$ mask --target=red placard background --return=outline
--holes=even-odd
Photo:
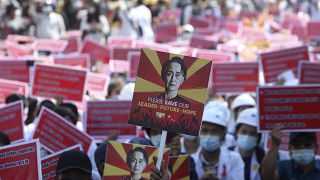
[[[57,114],[46,108],[42,108],[40,113],[35,132],[34,131],[33,138],[39,138],[41,143],[44,148],[51,152],[56,152],[71,146],[81,143],[83,148],[84,152],[88,152],[90,145],[93,140],[90,136],[85,133],[78,130],[75,126],[68,122]]]
[[[16,60],[0,60],[0,77],[1,79],[5,79],[19,81],[29,83],[30,75],[29,67],[28,62],[30,61]]]
[[[213,63],[221,62],[231,62],[233,60],[234,56],[232,53],[225,52],[213,50],[198,49],[196,53],[196,57],[201,58],[208,59],[213,61]]]
[[[79,66],[85,68],[89,68],[90,66],[90,56],[87,54],[71,54],[73,55],[68,55],[58,56],[54,57],[54,62],[55,64],[59,64],[71,66]]]
[[[190,170],[189,166],[190,158],[189,160],[190,156],[188,155],[182,155],[180,156],[173,156],[169,157],[169,169],[172,170],[171,180],[175,180],[180,179],[178,180],[185,179],[190,179]]]
[[[136,53],[137,52],[130,52],[128,55],[129,68],[128,71],[128,78],[131,80],[135,80],[137,75],[138,67],[140,59],[140,52]]]
[[[299,80],[300,84],[320,84],[320,64],[318,63],[304,62],[300,62],[299,67]]]
[[[6,103],[5,102],[6,97],[7,97],[12,94],[20,94],[25,96],[28,95],[28,84],[26,83],[15,81],[8,80],[2,79],[0,79],[0,104]]]
[[[119,73],[123,73],[128,71],[129,63],[127,60],[122,60],[110,59],[109,64],[110,72]]]
[[[88,75],[88,90],[90,95],[95,95],[106,96],[107,94],[107,90],[110,79],[108,75],[103,74],[95,73],[90,72]]]
[[[94,65],[97,60],[100,60],[105,63],[108,63],[110,58],[110,50],[108,46],[101,44],[95,41],[88,38],[83,41],[82,47],[80,52],[85,54],[89,54],[90,56],[91,65]]]
[[[32,47],[34,50],[41,51],[48,51],[54,53],[63,52],[67,46],[68,45],[68,41],[64,40],[60,40],[42,39],[36,39],[33,43]]]

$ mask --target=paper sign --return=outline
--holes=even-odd
[[[136,41],[134,45],[135,48],[140,48],[138,49],[147,48],[157,51],[170,52],[170,50],[173,48],[170,46],[165,44],[155,43],[148,42],[144,41]]]
[[[1,108],[0,109],[0,132],[7,134],[11,142],[22,141],[24,138],[24,133],[23,126],[24,128],[23,113],[23,105],[22,101],[18,101],[7,105]]]
[[[62,153],[67,151],[74,150],[82,150],[81,145],[77,145],[73,146],[63,150],[57,152],[49,155],[41,159],[42,175],[43,180],[55,180],[56,176],[56,169],[58,162],[59,159]]]
[[[304,62],[300,62],[299,67],[299,80],[300,84],[320,84],[320,64],[318,63]]]
[[[156,38],[156,42],[160,42],[160,43],[173,41],[177,40],[178,32],[178,26],[175,24],[159,24],[161,25],[157,25],[154,27]]]
[[[246,92],[249,93],[253,93],[255,92],[259,82],[259,67],[258,63],[218,63],[213,65],[212,73],[213,81],[213,86],[216,91],[218,94],[233,93],[242,93]]]
[[[21,45],[14,42],[8,41],[6,41],[6,45],[7,51],[8,56],[12,56],[16,57],[23,56],[32,55],[32,50],[30,45]]]
[[[81,41],[80,38],[76,37],[70,37],[66,39],[64,39],[68,41],[68,44],[64,50],[64,53],[78,52],[79,49],[81,45]]]
[[[320,97],[320,85],[309,85],[307,86],[273,87],[259,87],[257,90],[259,109],[259,119],[260,117],[259,130],[262,131],[270,131],[278,122],[284,125],[283,130],[288,131],[303,131],[320,130],[319,120],[320,122],[320,115],[319,111],[320,103],[319,101]]]
[[[15,81],[0,79],[0,104],[4,104],[5,102],[6,97],[13,94],[20,94],[26,96],[28,95],[28,84],[26,83]]]
[[[185,56],[155,51],[147,49],[143,49],[141,52],[140,60],[136,82],[129,119],[128,123],[147,127],[164,130],[177,133],[181,133],[193,135],[198,135],[201,123],[204,103],[205,103],[208,83],[211,67],[211,61]],[[169,63],[174,61],[177,63]]]
[[[131,47],[132,43],[133,43],[133,39],[132,38],[122,37],[108,37],[107,44],[111,46],[126,47]]]
[[[312,22],[308,22],[307,27],[307,34],[310,40],[311,39],[315,37],[319,37],[320,35],[320,21],[310,21]]]
[[[220,63],[225,62],[229,62],[233,61],[234,57],[234,54],[232,53],[219,51],[213,50],[209,50],[199,49],[196,53],[196,57],[201,58],[208,59],[213,61],[213,63],[219,62]]]
[[[110,51],[109,47],[99,43],[89,38],[88,38],[84,40],[81,50],[79,51],[84,54],[89,54],[90,56],[91,61],[91,65],[94,65],[97,60],[101,60],[104,63],[108,63],[110,58]]]
[[[18,81],[28,83],[30,78],[29,66],[33,65],[33,61],[14,60],[0,60],[0,78],[3,79]]]
[[[191,38],[190,45],[192,47],[206,49],[215,49],[218,43],[218,41],[217,40],[212,38],[208,38],[207,36],[194,36]]]
[[[138,67],[140,59],[140,52],[130,52],[128,55],[129,68],[128,69],[128,79],[133,80],[135,80],[136,79]]]
[[[169,158],[169,170],[171,173],[171,180],[178,180],[176,179],[183,180],[189,180],[190,178],[190,167],[189,169],[190,156],[188,155],[182,155],[180,156],[173,156]]]
[[[61,97],[65,100],[82,101],[85,91],[85,87],[86,77],[87,71],[74,69],[66,67],[53,66],[37,64],[35,68],[34,78],[32,90],[32,95],[42,97],[52,98],[56,98],[57,96]]]
[[[104,101],[87,101],[86,128],[86,132],[90,135],[96,137],[106,137],[107,135],[116,134],[124,136],[136,136],[137,133],[136,126],[130,125],[127,124],[128,117],[130,112],[130,108],[131,102],[129,101],[119,101],[113,100],[111,101],[108,100]]]
[[[125,60],[121,60],[111,59],[109,62],[109,64],[110,72],[119,73],[123,73],[128,71],[129,63],[129,62]]]
[[[105,97],[107,94],[107,90],[109,83],[110,79],[108,75],[103,74],[95,73],[90,72],[88,75],[88,90],[90,95],[97,95]]]
[[[104,176],[103,180],[126,179],[131,179],[133,173],[136,174],[137,179],[149,179],[152,167],[154,166],[153,157],[158,154],[159,148],[152,146],[147,146],[136,144],[130,144],[122,143],[114,141],[109,141],[107,148],[106,154],[106,158],[103,176]],[[169,148],[165,148],[164,153],[164,157],[163,157],[165,168],[168,168]],[[141,175],[141,178],[137,177]]]
[[[210,26],[210,22],[206,19],[202,19],[192,16],[189,21],[189,25],[190,24],[196,28],[203,28],[208,27]]]
[[[163,23],[173,23],[177,24],[179,21],[181,16],[182,10],[178,8],[174,8],[176,9],[169,9],[161,11],[158,16],[159,21]]]
[[[111,50],[111,54],[110,59],[125,60],[127,60],[128,54],[128,53],[133,52],[140,52],[140,48],[136,48],[120,47],[112,47]]]
[[[87,54],[74,54],[70,55],[56,56],[54,58],[54,62],[55,64],[59,64],[71,66],[76,66],[86,68],[90,68],[90,56]]]
[[[68,45],[68,41],[64,40],[60,40],[42,39],[36,39],[33,43],[32,48],[38,51],[48,51],[54,53],[63,52],[67,46]]]
[[[260,55],[260,59],[262,64],[264,74],[264,78],[266,83],[276,82],[277,80],[278,75],[279,75],[283,72],[289,70],[293,70],[293,73],[294,71],[296,78],[297,76],[298,65],[300,61],[309,61],[309,57],[308,50],[307,46],[303,46],[301,47],[293,48],[263,53]]]
[[[7,36],[7,40],[12,41],[14,41],[18,43],[19,42],[24,42],[28,43],[33,42],[36,38],[33,36],[18,35],[14,34],[10,34]]]
[[[8,180],[33,179],[42,180],[41,166],[40,157],[40,149],[39,140],[34,140],[30,141],[6,146],[0,147],[0,180]]]
[[[65,149],[69,147],[80,143],[82,145],[84,152],[88,152],[90,145],[93,140],[90,136],[83,132],[79,130],[72,124],[68,122],[63,118],[57,114],[48,109],[44,107],[41,109],[39,117],[34,134],[33,133],[33,138],[39,138],[42,146],[46,149],[52,153]]]

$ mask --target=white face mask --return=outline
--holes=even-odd
[[[315,150],[313,149],[301,149],[297,150],[292,150],[291,153],[291,157],[294,161],[296,163],[303,166],[307,165],[312,162],[315,158]]]
[[[218,147],[219,149],[221,144],[220,141],[220,137],[218,136],[204,135],[200,135],[200,144],[203,149],[209,152],[212,152],[218,149]]]
[[[157,135],[150,136],[150,140],[154,146],[155,146],[159,147],[161,140],[161,134],[157,134]]]
[[[53,10],[52,6],[43,6],[42,8],[42,12],[46,14],[48,14],[53,11]]]
[[[237,144],[241,150],[247,151],[251,150],[256,147],[257,143],[257,137],[250,136],[246,135],[239,134],[237,140]]]

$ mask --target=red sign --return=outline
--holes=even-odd
[[[139,49],[146,48],[147,48],[157,51],[169,52],[172,47],[168,45],[164,44],[157,43],[153,43],[144,41],[135,41],[134,47],[137,48],[141,48]]]
[[[210,21],[208,19],[202,18],[198,18],[194,16],[192,16],[189,21],[189,25],[190,24],[196,28],[203,28],[210,27]]]
[[[234,58],[234,54],[232,53],[225,52],[213,50],[209,50],[199,49],[196,54],[196,57],[212,60],[214,63],[219,62],[231,62]]]
[[[320,21],[310,21],[312,22],[308,22],[307,27],[307,34],[310,40],[311,39],[315,37],[319,37],[320,35]]]
[[[6,41],[6,45],[7,51],[8,56],[12,56],[16,57],[23,56],[32,55],[32,51],[31,46],[25,45],[21,45],[17,43],[9,41]]]
[[[61,154],[64,152],[72,150],[82,150],[81,145],[76,145],[71,147],[55,153],[49,155],[41,159],[42,175],[43,180],[55,180],[56,174],[56,170],[57,164]]]
[[[41,39],[36,39],[33,43],[32,48],[38,51],[48,51],[54,53],[63,52],[67,46],[68,45],[68,41],[64,40],[59,40]]]
[[[156,36],[156,41],[161,43],[166,42],[174,41],[177,40],[178,32],[178,26],[175,24],[159,24],[161,25],[157,25],[154,27]]]
[[[46,108],[42,108],[39,117],[37,124],[36,129],[33,135],[33,138],[39,138],[41,143],[44,148],[53,153],[61,150],[66,148],[80,143],[82,145],[84,152],[88,152],[90,145],[93,140],[89,135],[79,130],[72,124],[68,122],[62,117],[58,115],[50,110]]]
[[[111,72],[118,73],[123,73],[128,71],[129,67],[129,62],[125,60],[119,60],[111,59],[109,62],[110,73]]]
[[[140,52],[130,52],[128,55],[129,68],[128,69],[128,78],[131,80],[135,80],[137,73],[139,63],[140,59]]]
[[[0,79],[0,104],[6,103],[5,102],[6,97],[7,97],[12,94],[20,94],[25,96],[28,95],[28,84],[26,83],[15,81]]]
[[[86,54],[90,54],[91,64],[94,65],[97,60],[100,60],[104,62],[102,63],[108,63],[110,58],[110,51],[109,47],[106,46],[88,38],[84,40],[82,47],[80,52]]]
[[[301,47],[293,48],[263,53],[260,55],[260,59],[262,64],[264,75],[265,82],[268,83],[274,82],[276,81],[278,76],[283,72],[289,70],[293,70],[293,71],[297,77],[297,75],[298,65],[300,61],[309,61],[309,57],[308,48],[307,46],[303,46]]]
[[[198,135],[201,123],[204,103],[205,103],[209,77],[212,63],[210,61],[199,58],[192,57],[173,54],[146,49],[142,49],[140,59],[136,82],[128,124],[133,124],[141,126],[169,131],[177,133],[182,133],[192,135]],[[171,63],[173,59],[175,62]]]
[[[130,125],[127,123],[130,110],[131,101],[111,101],[107,100],[105,101],[88,101],[87,104],[86,127],[86,132],[92,136],[97,137],[104,137],[111,134],[116,134],[124,136],[135,136],[137,133],[136,126]]]
[[[238,93],[249,92],[251,93],[255,92],[259,82],[259,67],[258,63],[216,63],[218,64],[214,64],[212,69],[213,85],[214,89],[216,90],[218,94],[233,93]]]
[[[269,131],[278,123],[285,125],[283,130],[288,131],[304,131],[319,130],[320,128],[319,119],[320,121],[320,115],[319,111],[320,103],[319,101],[320,97],[320,85],[309,85],[307,86],[301,86],[279,87],[259,87],[257,90],[259,109],[259,115],[260,119],[259,128],[260,131]]]
[[[11,180],[16,179],[14,180],[27,179],[42,179],[40,156],[40,146],[38,140],[34,140],[30,141],[16,144],[0,147],[0,180]]]
[[[136,48],[120,47],[112,47],[111,50],[111,54],[110,59],[125,60],[127,60],[128,54],[131,52],[140,52],[140,48]]]
[[[64,54],[65,53],[77,52],[79,49],[81,45],[81,39],[77,37],[70,37],[66,39],[68,42],[68,44],[64,50]]]
[[[190,170],[189,165],[190,159],[189,155],[182,155],[180,156],[173,156],[169,157],[169,168],[172,172],[171,173],[171,180],[182,179],[190,179]]]
[[[32,95],[41,97],[56,98],[57,96],[61,97],[65,100],[82,101],[85,91],[85,84],[87,71],[64,67],[44,65],[37,64],[35,67],[34,82],[33,80]]]
[[[129,144],[113,141],[109,141],[107,148],[105,162],[104,170],[103,174],[104,180],[113,179],[119,179],[117,180],[126,179],[132,179],[133,174],[134,172],[136,177],[140,175],[141,177],[135,179],[150,179],[151,170],[154,165],[153,156],[157,155],[159,151],[159,147],[141,145],[139,144]],[[164,166],[166,169],[168,166],[168,161],[170,151],[169,148],[165,148],[163,156]],[[134,163],[139,163],[139,165],[134,165]],[[140,158],[142,153],[143,158]],[[139,161],[136,160],[139,159]]]
[[[207,49],[215,49],[218,43],[217,39],[213,38],[209,38],[208,36],[194,36],[191,38],[190,45],[191,47]]]
[[[22,101],[18,101],[5,106],[0,109],[0,132],[2,132],[9,136],[9,138],[11,142],[22,141],[24,138],[24,133],[23,126],[24,128],[23,113],[23,105]]]
[[[300,84],[320,84],[320,64],[318,63],[304,62],[300,62],[299,67],[299,80]]]
[[[68,55],[59,56],[55,56],[54,58],[54,62],[55,64],[59,64],[71,66],[79,66],[85,68],[89,68],[90,66],[90,56],[87,54],[66,54]]]
[[[110,79],[108,75],[103,74],[95,73],[90,72],[88,75],[88,86],[89,94],[92,95],[97,95],[105,97],[107,94],[107,90]]]
[[[29,67],[30,66],[33,64],[32,61],[14,60],[0,60],[0,78],[3,79],[13,80],[22,82],[29,83],[30,76]]]
[[[20,42],[24,42],[28,43],[33,42],[36,38],[33,36],[15,35],[17,34],[10,34],[7,36],[7,40],[11,41]]]
[[[111,46],[129,47],[131,47],[132,43],[133,43],[133,39],[132,38],[124,37],[108,37],[107,44]]]

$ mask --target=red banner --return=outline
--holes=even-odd
[[[55,53],[63,52],[67,46],[68,45],[68,41],[64,40],[60,40],[42,39],[36,39],[33,43],[32,47],[34,50],[41,51],[46,51],[50,52]]]
[[[259,87],[257,91],[259,108],[259,115],[260,119],[259,128],[260,131],[269,131],[278,123],[285,125],[283,130],[288,131],[303,131],[320,130],[320,125],[319,123],[320,119],[320,115],[319,111],[320,103],[319,101],[320,97],[320,85],[310,85],[306,86],[278,87]]]
[[[108,100],[104,101],[87,101],[86,128],[86,132],[92,136],[99,137],[104,137],[111,134],[116,134],[124,136],[135,136],[137,133],[136,126],[130,125],[127,123],[130,110],[131,101],[115,101],[117,100],[111,101]]]
[[[56,56],[54,58],[54,62],[55,64],[59,64],[71,66],[76,66],[84,68],[90,68],[90,56],[87,54],[74,54],[70,55]]]
[[[13,80],[22,82],[29,83],[30,75],[30,73],[29,66],[32,65],[32,61],[14,60],[0,60],[0,78],[3,79]]]
[[[113,47],[112,46],[111,51],[110,59],[123,60],[127,60],[128,56],[129,53],[132,52],[140,52],[140,48],[136,48],[124,47]]]
[[[107,90],[110,79],[108,75],[103,74],[95,73],[90,72],[88,75],[88,86],[89,94],[92,95],[97,95],[105,97],[107,94]]]
[[[0,180],[4,180],[37,179],[42,179],[40,156],[40,146],[38,140],[33,140],[27,142],[16,144],[0,147]]]
[[[23,126],[24,128],[23,113],[23,105],[22,101],[18,101],[7,105],[1,108],[0,111],[0,131],[8,135],[11,142],[22,141],[24,138],[24,133]]]
[[[218,64],[214,64],[212,69],[213,85],[214,88],[218,94],[233,93],[242,93],[246,92],[253,93],[255,92],[259,82],[259,67],[258,63],[216,63]]]
[[[320,35],[320,21],[310,21],[312,22],[308,22],[307,27],[307,34],[309,39],[316,38],[314,37],[319,37]]]
[[[299,80],[300,84],[320,84],[320,64],[318,63],[304,62],[300,62],[299,67]]]
[[[171,180],[184,179],[190,179],[190,167],[189,169],[190,156],[188,155],[183,155],[179,156],[173,156],[169,157],[169,168],[171,171]]]
[[[128,55],[129,68],[128,71],[128,79],[132,80],[136,80],[135,79],[137,75],[137,72],[140,59],[140,52],[130,52]]]
[[[88,152],[90,145],[93,140],[90,136],[83,132],[79,130],[72,124],[68,122],[63,118],[50,110],[46,108],[42,108],[40,113],[35,132],[34,133],[33,138],[39,138],[41,143],[44,148],[51,152],[56,152],[71,146],[81,143],[83,148],[84,152]]]
[[[160,43],[173,41],[177,40],[178,34],[178,25],[174,24],[161,24],[154,26],[154,27],[156,39],[156,42],[160,42]]]
[[[4,104],[5,102],[6,97],[13,94],[20,94],[26,96],[28,95],[28,84],[23,82],[15,81],[0,79],[0,104]]]
[[[61,151],[51,154],[41,159],[42,175],[43,180],[55,180],[56,176],[56,170],[57,164],[61,154],[64,152],[72,150],[82,150],[81,145],[77,145],[70,147]]]
[[[97,60],[101,60],[102,62],[107,64],[109,62],[110,56],[110,50],[108,46],[101,44],[95,41],[88,38],[84,40],[81,50],[79,51],[84,54],[89,54],[90,56],[91,65],[94,65]]]
[[[233,61],[234,57],[234,54],[232,53],[225,52],[213,50],[209,50],[199,49],[196,53],[196,57],[201,58],[212,60],[214,64],[215,63],[229,62]]]
[[[293,71],[297,77],[298,65],[300,61],[309,61],[309,57],[308,48],[307,46],[303,46],[301,47],[293,48],[263,53],[260,55],[260,59],[262,64],[264,74],[264,78],[266,83],[276,82],[277,80],[278,75],[279,75],[283,72],[289,70],[293,70]]]
[[[32,95],[42,97],[52,98],[56,98],[57,96],[61,97],[65,100],[82,101],[85,91],[85,84],[87,71],[64,67],[44,65],[36,64],[35,69],[34,78],[32,90]]]

